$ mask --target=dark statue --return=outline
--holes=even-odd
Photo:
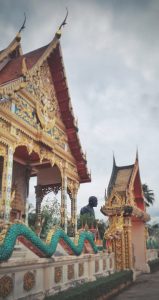
[[[89,197],[89,201],[88,205],[85,206],[81,208],[80,213],[80,215],[89,214],[89,215],[94,217],[95,218],[94,208],[92,207],[97,207],[98,201],[96,197],[95,196],[91,196]]]

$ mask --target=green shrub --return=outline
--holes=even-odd
[[[129,282],[133,280],[133,272],[129,270],[130,271],[127,271],[117,272],[109,276],[105,277],[99,278],[95,281],[86,283],[75,288],[71,288],[66,291],[64,291],[52,296],[46,297],[45,300],[94,300],[103,295],[105,295],[112,291],[112,290],[125,283],[129,281]]]
[[[152,273],[159,270],[159,259],[156,259],[148,262],[150,268],[150,272]]]

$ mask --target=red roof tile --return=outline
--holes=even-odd
[[[40,48],[17,58],[13,59],[10,60],[0,72],[0,85],[8,82],[20,78],[18,77],[22,76],[22,62],[23,58],[26,58],[26,65],[28,69],[31,69],[33,66],[38,60],[44,52],[47,47],[48,46],[43,46],[45,47]]]

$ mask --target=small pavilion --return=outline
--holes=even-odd
[[[106,244],[109,251],[113,251],[115,253],[116,269],[120,270],[127,268],[133,268],[140,271],[145,271],[147,267],[146,262],[146,233],[145,224],[150,218],[146,211],[142,186],[140,177],[138,153],[134,164],[125,166],[117,166],[114,157],[113,162],[113,168],[105,199],[105,205],[101,207],[101,212],[109,218],[109,226],[105,233]]]
[[[40,222],[41,203],[45,195],[52,191],[56,194],[60,189],[61,193],[61,226],[67,231],[67,198],[68,194],[71,202],[71,223],[75,233],[77,230],[77,194],[80,184],[92,181],[87,168],[87,161],[79,139],[77,122],[74,115],[67,82],[60,43],[61,31],[60,27],[49,44],[24,55],[21,45],[21,29],[17,34],[10,44],[4,49],[0,51],[0,217],[1,221],[7,222],[24,217],[27,219],[28,209],[29,179],[35,175],[37,178],[37,184],[35,188],[36,198],[36,211],[39,222]]]

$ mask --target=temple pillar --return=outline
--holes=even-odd
[[[2,145],[0,143],[0,219],[3,220],[4,218],[4,191],[5,193],[4,186],[4,167],[6,160],[6,148]]]
[[[7,153],[7,155],[5,159],[4,160],[3,178],[3,182],[4,196],[4,219],[5,223],[9,222],[10,220],[10,212],[11,206],[10,208],[11,200],[11,194],[12,180],[13,162],[13,151],[12,147],[8,146]]]
[[[132,247],[131,229],[131,221],[130,217],[125,217],[124,224],[125,222],[124,229],[124,236],[125,252],[125,267],[128,268],[134,268],[134,255]]]
[[[62,175],[62,179],[61,194],[61,226],[67,234],[67,176],[65,170],[65,168]]]
[[[75,236],[77,232],[77,197],[78,187],[79,187],[77,183],[75,183],[74,186],[72,195],[71,208],[71,217],[72,225],[74,233]]]
[[[77,232],[77,194],[76,192],[74,199],[74,217],[75,231],[75,236]]]
[[[75,212],[74,214],[75,210],[75,200],[76,200],[72,194],[71,205],[71,228],[72,236],[75,236]]]

